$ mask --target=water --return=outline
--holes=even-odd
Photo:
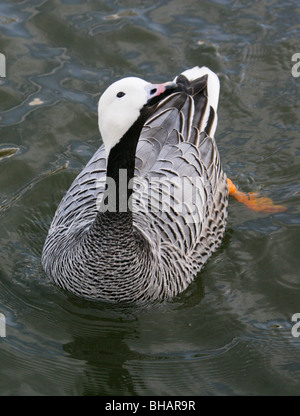
[[[300,312],[299,253],[299,97],[300,79],[292,76],[292,55],[299,52],[299,5],[297,0],[250,1],[246,0],[185,1],[169,0],[154,3],[147,0],[104,1],[55,0],[13,1],[2,0],[0,7],[0,52],[6,55],[6,78],[0,78],[0,311],[5,317],[6,337],[0,338],[0,395],[300,395],[300,338],[292,336],[292,315]],[[223,244],[187,291],[176,298],[155,307],[143,308],[87,302],[73,297],[54,286],[47,280],[40,264],[41,250],[55,209],[74,178],[100,145],[96,109],[100,92],[113,81],[124,76],[135,75],[154,82],[161,82],[171,79],[182,70],[195,65],[206,65],[218,73],[221,81],[219,122],[216,135],[225,171],[243,191],[258,191],[287,207],[287,211],[274,215],[253,213],[234,200],[230,200],[228,228]]]

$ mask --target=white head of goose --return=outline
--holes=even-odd
[[[108,87],[99,100],[98,109],[98,118],[99,128],[107,154],[113,146],[117,144],[128,130],[139,120],[139,124],[143,123],[151,111],[150,109],[155,103],[159,101],[164,93],[169,90],[174,90],[176,86],[174,82],[169,82],[162,84],[152,84],[136,77],[130,77],[119,80]]]
[[[217,122],[217,109],[219,94],[219,81],[217,76],[206,67],[196,67],[182,73],[171,82],[160,84],[152,84],[135,77],[125,78],[112,84],[101,96],[98,107],[99,125],[103,143],[73,183],[57,209],[43,249],[42,262],[47,275],[57,284],[73,293],[87,298],[119,302],[142,302],[166,299],[175,296],[187,288],[207,260],[220,244],[224,233],[227,214],[228,188],[225,175],[222,170],[214,135]],[[116,203],[113,210],[98,209],[100,199],[102,209],[110,179],[115,187]],[[120,204],[124,182],[127,190],[125,205]],[[156,209],[149,209],[155,195]],[[135,179],[143,180],[143,186],[137,186]],[[135,200],[135,210],[131,209],[131,200]],[[154,184],[162,185],[153,192]]]

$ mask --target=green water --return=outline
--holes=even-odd
[[[292,335],[292,314],[300,313],[299,240],[300,209],[299,204],[300,116],[299,100],[300,78],[292,76],[292,56],[300,51],[299,0],[280,1],[222,0],[209,1],[175,0],[155,2],[145,0],[105,1],[54,0],[14,1],[2,0],[0,6],[0,52],[6,56],[6,77],[0,79],[0,312],[5,315],[6,337],[0,338],[0,395],[300,395],[300,338]],[[104,88],[117,79],[131,74],[155,82],[167,81],[183,70],[195,65],[206,65],[219,74],[221,85],[218,126],[216,135],[224,169],[242,191],[257,191],[288,208],[285,212],[275,215],[254,213],[234,200],[230,200],[228,226],[224,242],[188,290],[176,298],[158,306],[143,308],[82,301],[55,287],[48,281],[40,265],[41,250],[55,209],[74,178],[101,144],[97,124],[97,101]]]

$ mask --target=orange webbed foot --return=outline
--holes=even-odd
[[[281,205],[275,205],[272,199],[265,197],[261,197],[258,192],[243,193],[243,192],[237,190],[236,186],[233,183],[228,177],[227,182],[229,190],[229,195],[231,195],[238,201],[244,204],[251,210],[256,212],[273,213],[285,212],[287,208]]]

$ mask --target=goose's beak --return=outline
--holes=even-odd
[[[149,98],[157,97],[158,96],[164,93],[168,90],[174,90],[177,86],[177,84],[173,82],[165,82],[167,83],[157,84],[151,84],[148,86],[149,96],[150,94]]]
[[[146,87],[148,95],[148,100],[147,104],[151,106],[151,105],[155,104],[163,98],[172,93],[173,93],[177,86],[177,84],[173,82],[165,82],[167,83],[157,84],[150,84]]]

